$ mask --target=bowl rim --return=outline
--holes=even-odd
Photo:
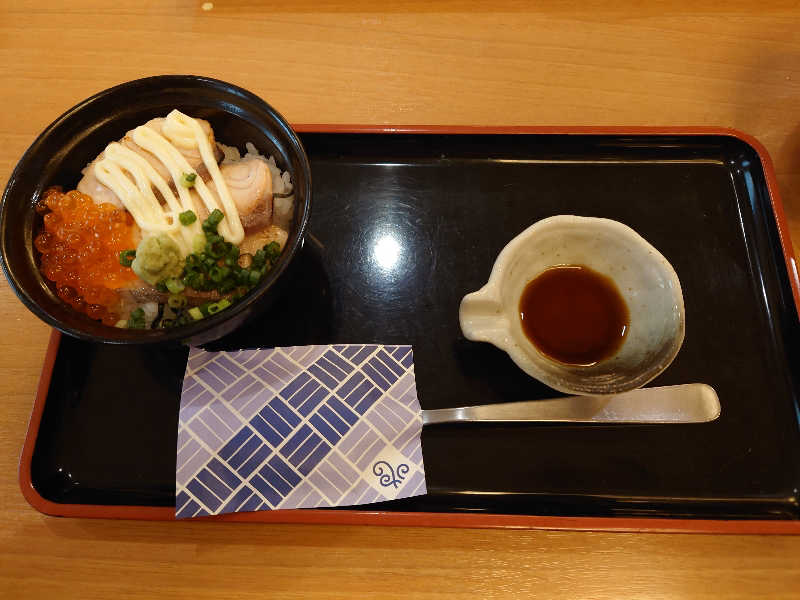
[[[30,311],[47,324],[73,337],[92,342],[110,344],[137,344],[142,345],[173,342],[184,343],[224,322],[234,318],[252,307],[264,294],[276,284],[302,246],[309,222],[311,209],[311,168],[306,151],[298,135],[283,115],[259,96],[239,86],[222,80],[200,75],[165,74],[145,77],[127,81],[99,91],[74,105],[55,119],[36,137],[23,154],[11,172],[0,202],[0,266],[13,292]],[[136,330],[126,337],[102,337],[68,325],[50,315],[25,291],[8,263],[6,255],[7,242],[6,227],[2,226],[6,219],[8,198],[13,195],[18,176],[53,131],[88,107],[107,97],[128,89],[159,84],[201,89],[212,87],[231,96],[231,105],[236,106],[235,96],[242,97],[272,115],[289,139],[291,151],[296,152],[306,181],[302,191],[303,203],[302,218],[296,225],[296,233],[290,247],[285,247],[278,262],[263,281],[243,298],[224,311],[195,322],[172,329]],[[244,118],[232,112],[226,106],[219,109],[240,118]],[[257,128],[265,130],[264,124],[248,121]],[[108,327],[109,331],[129,331]],[[298,189],[293,176],[294,191]]]

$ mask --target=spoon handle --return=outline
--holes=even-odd
[[[714,389],[706,384],[695,383],[639,389],[619,394],[602,396],[574,396],[551,399],[525,401],[422,411],[423,425],[462,422],[550,422],[573,423],[619,423],[636,424],[659,423],[699,423],[713,421],[719,417],[721,409],[718,397]]]

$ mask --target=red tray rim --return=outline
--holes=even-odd
[[[238,522],[436,527],[526,529],[670,533],[762,534],[800,534],[800,520],[729,520],[669,518],[575,517],[526,515],[394,512],[362,510],[340,511],[305,509],[301,510],[280,510],[230,514],[192,519],[200,520]],[[800,278],[772,161],[766,148],[753,136],[731,128],[700,126],[641,127],[537,126],[358,125],[342,124],[297,124],[292,126],[297,133],[444,134],[657,135],[722,135],[736,138],[750,145],[761,160],[793,293],[796,309],[800,319]],[[19,482],[23,496],[32,507],[46,515],[66,517],[176,521],[174,507],[67,504],[56,503],[43,498],[33,486],[31,475],[31,462],[61,336],[60,332],[52,330],[20,459]]]

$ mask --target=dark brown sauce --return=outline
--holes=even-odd
[[[613,281],[608,277],[582,265],[569,265],[549,268],[527,284],[520,299],[519,308],[523,331],[533,344],[544,354],[563,363],[579,365],[591,365],[614,355],[622,345],[629,326],[629,312],[626,304]]]

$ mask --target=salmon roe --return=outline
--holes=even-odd
[[[35,210],[44,218],[44,230],[34,240],[35,247],[41,254],[40,270],[46,278],[55,283],[58,296],[75,309],[109,325],[114,325],[119,319],[117,312],[120,301],[116,290],[137,278],[132,269],[121,265],[119,256],[122,251],[135,248],[140,233],[130,213],[109,203],[96,204],[91,197],[75,190],[63,193],[60,187],[47,189]]]

